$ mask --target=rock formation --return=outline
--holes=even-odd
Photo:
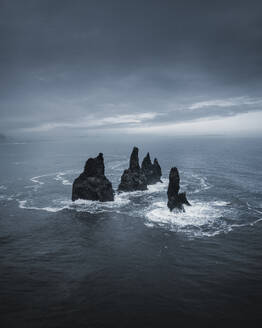
[[[129,168],[125,170],[124,171],[121,177],[121,181],[118,188],[119,191],[127,191],[146,190],[147,188],[147,179],[145,175],[139,165],[138,151],[138,147],[134,147],[131,155],[130,158]]]
[[[143,159],[141,167],[143,172],[145,175],[147,179],[147,184],[154,184],[158,182],[162,182],[161,179],[162,173],[161,168],[156,158],[154,159],[154,163],[152,164],[149,153],[147,153],[146,157]]]
[[[95,158],[89,158],[86,162],[84,170],[79,176],[79,177],[74,180],[72,191],[72,202],[78,199],[93,200],[93,201],[98,200],[103,202],[108,201],[114,201],[114,193],[111,182],[108,180],[104,174],[104,163],[103,154],[99,152],[99,155]]]
[[[168,197],[168,201],[167,205],[171,212],[174,208],[175,208],[179,210],[184,211],[184,207],[183,204],[185,204],[191,206],[186,197],[186,193],[185,192],[181,193],[179,193],[180,185],[180,179],[178,170],[176,167],[172,167],[170,171],[169,178],[169,184],[167,193]]]

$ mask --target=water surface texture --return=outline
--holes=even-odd
[[[112,144],[81,139],[68,142],[32,142],[0,144],[1,161],[0,166],[0,295],[1,327],[141,327],[201,324],[223,325],[243,322],[258,324],[261,319],[262,289],[262,164],[261,139],[211,138],[180,138],[138,143],[140,160],[150,151],[151,158],[157,157],[163,172],[163,182],[151,186],[145,191],[117,194],[114,202],[103,203],[79,200],[73,203],[71,199],[72,182],[83,169],[87,157],[95,157],[100,152],[104,153],[106,173],[116,190],[123,170],[127,167],[133,143]],[[186,213],[170,213],[166,206],[167,198],[168,173],[171,166],[177,166],[180,172],[181,191],[186,191],[192,207],[186,207]]]

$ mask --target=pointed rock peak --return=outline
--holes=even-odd
[[[149,152],[148,152],[145,158],[151,162],[151,160]]]
[[[184,204],[191,206],[186,197],[186,193],[185,192],[181,193],[178,193],[180,188],[180,179],[178,170],[176,167],[172,167],[170,171],[169,178],[169,182],[167,194],[168,196],[168,201],[167,205],[171,212],[174,208],[184,211],[183,203]]]
[[[161,181],[160,179],[162,175],[162,171],[157,159],[155,157],[153,165],[155,174],[159,176],[159,180]]]
[[[100,154],[95,158],[89,158],[86,162],[84,170],[85,175],[88,176],[99,176],[104,175],[104,162],[103,155],[102,153],[98,153]]]
[[[161,177],[162,173],[160,165],[157,159],[155,157],[153,164],[153,165],[155,168],[155,170],[157,170],[157,173],[158,171]]]
[[[140,168],[139,164],[138,151],[139,151],[137,147],[134,147],[130,157],[130,161],[129,168],[131,171],[135,170],[139,170]]]
[[[178,193],[178,192],[180,188],[180,179],[178,169],[176,167],[172,167],[174,168],[171,168],[169,176],[169,185],[168,190],[172,190],[174,193]]]
[[[161,168],[156,159],[155,159],[153,164],[151,161],[150,155],[148,152],[147,154],[144,159],[143,159],[141,168],[147,179],[147,183],[149,184],[153,184],[159,182],[161,182],[161,177],[162,175]]]
[[[169,176],[178,176],[179,178],[179,173],[177,168],[176,167],[172,167],[170,171],[170,172]]]
[[[149,152],[148,152],[144,159],[143,159],[141,167],[143,168],[141,169],[144,169],[151,168],[152,164]]]
[[[143,171],[140,167],[139,164],[138,151],[139,151],[137,147],[134,147],[132,153],[130,157],[130,160],[129,169],[125,170],[124,171],[121,177],[121,181],[118,187],[119,192],[120,191],[128,191],[143,190],[147,190],[147,180],[145,175]]]

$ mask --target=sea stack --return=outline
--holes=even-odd
[[[151,154],[147,153],[146,157],[143,159],[141,167],[143,172],[145,175],[147,180],[147,184],[154,184],[158,182],[162,182],[161,179],[162,173],[161,168],[156,158],[154,159],[154,163],[151,162],[150,155]]]
[[[95,158],[89,158],[86,162],[84,170],[79,176],[79,177],[74,180],[72,191],[72,201],[79,199],[91,200],[94,201],[98,200],[102,202],[109,201],[114,201],[114,193],[111,182],[108,180],[104,174],[105,169],[104,164],[103,154],[99,152],[99,155]]]
[[[145,175],[140,167],[139,163],[138,152],[139,151],[137,147],[134,147],[132,153],[130,157],[129,168],[125,170],[124,171],[121,177],[121,181],[118,188],[119,191],[127,191],[146,190],[147,188],[147,179]]]
[[[185,204],[191,206],[186,197],[186,193],[185,192],[181,193],[179,193],[180,185],[180,179],[178,170],[176,167],[172,167],[170,171],[169,178],[169,184],[167,193],[168,197],[168,201],[167,205],[171,212],[173,209],[177,209],[184,212],[184,208],[183,204]]]

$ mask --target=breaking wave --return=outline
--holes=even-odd
[[[206,177],[198,175],[199,174],[189,174],[191,175],[185,174],[185,178],[180,185],[181,185],[181,188],[186,190],[188,194],[194,194],[202,192],[211,188],[212,188],[212,185],[208,182]]]
[[[116,194],[114,201],[110,202],[105,202],[85,200],[77,200],[73,202],[67,199],[61,199],[53,200],[51,206],[36,206],[33,204],[33,200],[17,200],[20,208],[30,210],[38,210],[50,212],[58,212],[66,209],[69,210],[74,210],[78,212],[87,212],[93,214],[101,212],[109,211],[126,205],[131,201],[123,195]]]
[[[125,159],[123,160],[111,161],[113,162],[109,163],[109,168],[112,170],[118,171],[122,171],[128,164],[129,163],[129,159]]]
[[[152,228],[157,226],[165,228],[171,231],[182,232],[191,237],[211,237],[223,233],[227,233],[238,227],[248,226],[252,226],[262,220],[261,218],[251,222],[239,223],[233,223],[234,219],[236,216],[236,209],[230,207],[228,202],[222,201],[211,201],[206,203],[199,201],[191,201],[192,206],[185,206],[185,212],[175,212],[177,211],[170,212],[165,202],[155,202],[148,210],[145,215],[146,219],[145,225]]]
[[[68,179],[65,178],[66,172],[60,172],[55,176],[54,180],[59,181],[64,185],[72,185],[72,181],[71,183]]]
[[[232,202],[218,199],[211,201],[206,201],[207,197],[202,195],[201,192],[213,187],[209,182],[206,177],[196,174],[182,173],[182,178],[181,191],[185,191],[191,195],[190,200],[192,206],[186,207],[186,212],[170,212],[166,205],[167,201],[166,195],[168,184],[168,179],[163,178],[161,182],[148,186],[148,190],[142,191],[126,192],[116,193],[114,202],[105,202],[82,200],[78,200],[73,202],[69,199],[70,195],[68,189],[74,179],[79,172],[74,170],[62,171],[35,176],[29,179],[32,184],[23,186],[23,191],[9,195],[8,188],[4,185],[0,185],[0,201],[16,201],[20,209],[43,211],[53,213],[65,210],[95,214],[105,212],[113,212],[135,217],[140,217],[144,222],[147,227],[159,227],[167,229],[170,231],[181,232],[189,237],[209,237],[228,232],[236,228],[255,225],[262,220],[261,216],[262,212],[261,206],[257,207],[255,203],[251,205],[249,203],[241,202],[241,211],[248,211],[245,213],[251,213],[253,218],[252,222],[243,217],[241,220],[236,219],[238,215],[239,202]],[[112,162],[111,169],[117,170],[126,165],[126,160]],[[111,170],[109,175],[115,176]],[[113,182],[117,187],[117,181]]]
[[[45,183],[41,181],[40,182],[40,178],[45,177],[50,175],[39,175],[41,176],[36,176],[31,178],[30,181],[31,181],[37,184],[42,185]]]

